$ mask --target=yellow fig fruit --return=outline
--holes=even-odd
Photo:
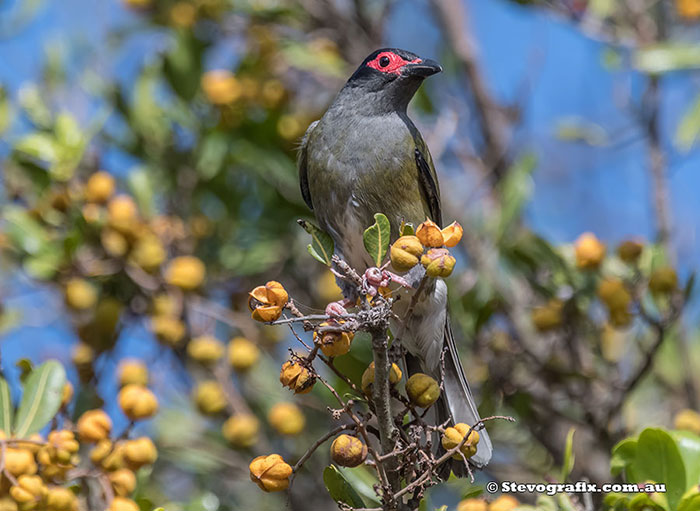
[[[111,485],[116,496],[126,497],[135,491],[137,481],[134,472],[125,468],[124,468],[113,471],[108,475]]]
[[[187,346],[187,353],[190,358],[204,365],[211,365],[218,361],[224,355],[224,345],[219,340],[212,336],[204,335],[195,338],[190,341]]]
[[[177,1],[170,10],[169,15],[172,25],[178,28],[189,28],[195,23],[197,15],[197,9],[195,5],[186,1]]]
[[[442,232],[439,226],[429,219],[420,224],[416,230],[416,235],[422,244],[426,247],[435,247],[435,248],[444,246],[444,240]]]
[[[74,388],[71,382],[67,381],[64,385],[62,390],[62,394],[61,407],[63,408],[67,407],[70,403],[73,397],[74,393]]]
[[[364,463],[368,453],[367,446],[358,438],[346,434],[342,434],[335,438],[330,447],[331,460],[338,465],[345,467],[356,467]]]
[[[133,199],[127,195],[119,195],[112,198],[107,204],[108,222],[111,227],[122,233],[131,233],[134,227],[138,222],[138,209]]]
[[[677,11],[680,17],[688,21],[693,21],[700,18],[700,3],[696,0],[676,0],[675,3]]]
[[[372,361],[362,375],[361,386],[364,393],[369,396],[372,391],[371,386],[374,382],[375,378],[375,365]],[[392,363],[389,373],[389,381],[391,385],[394,385],[400,381],[402,377],[402,372],[398,365],[394,363]]]
[[[510,511],[514,510],[520,506],[519,501],[514,497],[510,495],[501,495],[491,502],[489,506],[489,511]]]
[[[123,457],[128,467],[133,470],[137,470],[143,466],[153,464],[156,460],[158,455],[157,450],[151,439],[147,437],[142,437],[135,439],[126,441],[123,446]]]
[[[225,394],[220,384],[214,380],[202,382],[193,390],[193,398],[195,403],[200,412],[206,415],[215,415],[225,410],[227,402]]]
[[[335,275],[327,270],[320,275],[315,284],[315,289],[316,293],[323,303],[329,303],[342,299],[342,291],[337,284]]]
[[[681,430],[690,431],[700,436],[700,414],[694,410],[688,409],[683,409],[677,413],[674,419],[674,429]]]
[[[5,469],[11,474],[16,477],[23,475],[34,475],[37,471],[37,465],[33,454],[29,449],[19,448],[7,447],[5,451]]]
[[[549,331],[557,328],[562,325],[563,317],[563,301],[556,299],[551,299],[546,305],[534,307],[531,314],[531,318],[536,329],[541,332]]]
[[[84,279],[78,278],[72,278],[65,285],[65,300],[67,305],[73,309],[78,310],[83,310],[91,308],[96,304],[98,297],[98,293],[94,286]]]
[[[463,500],[458,503],[456,511],[488,511],[488,503],[484,499],[478,498],[468,498]]]
[[[617,252],[620,259],[627,263],[633,263],[637,261],[642,253],[643,247],[642,243],[632,240],[622,242],[618,247]]]
[[[228,357],[231,367],[238,372],[245,372],[251,369],[258,361],[260,357],[260,351],[256,344],[249,340],[243,337],[234,337],[230,342],[228,346]]]
[[[234,74],[227,70],[220,69],[208,71],[202,76],[201,83],[202,89],[208,101],[215,105],[226,105],[233,102],[241,96],[242,90],[241,86]]]
[[[225,421],[222,427],[222,434],[227,441],[235,448],[242,449],[250,448],[257,443],[260,429],[260,425],[259,421],[254,415],[248,414],[238,414],[231,417]]]
[[[95,443],[108,438],[111,432],[112,422],[109,416],[102,409],[97,409],[84,412],[79,419],[77,423],[77,431],[82,441],[91,443]]]
[[[17,479],[17,484],[13,485],[9,491],[10,495],[15,502],[21,506],[22,510],[34,509],[47,493],[47,489],[41,477],[34,475],[20,475]]]
[[[131,251],[129,260],[147,272],[152,272],[158,269],[165,260],[167,255],[165,248],[159,239],[154,235],[146,235],[138,239]]]
[[[113,498],[111,503],[107,511],[139,511],[140,509],[137,503],[131,499],[120,496],[117,496]],[[135,1],[133,0],[126,0],[129,1]],[[138,0],[143,1],[145,0]]]
[[[574,245],[576,264],[578,268],[587,270],[591,269],[595,269],[599,267],[605,256],[606,252],[606,246],[598,240],[596,236],[590,232],[586,232],[579,236]]]
[[[274,405],[269,411],[267,417],[269,423],[276,432],[282,435],[290,436],[297,435],[303,431],[306,423],[304,415],[299,407],[292,403],[282,402]]]
[[[417,236],[408,235],[399,237],[391,246],[390,256],[392,267],[399,272],[404,272],[409,270],[415,266],[420,262],[420,257],[423,253],[424,248]]]
[[[286,463],[280,455],[275,454],[264,456],[259,456],[252,461],[249,466],[251,480],[257,484],[264,492],[273,492],[286,490],[289,485],[289,478],[292,473],[292,467]]]
[[[343,355],[350,351],[350,346],[354,336],[353,332],[331,332],[333,331],[325,332],[320,335],[315,331],[313,335],[314,342],[318,344],[323,354],[329,357],[335,357]],[[329,322],[323,322],[318,326],[323,327],[329,326]]]
[[[469,435],[464,443],[459,450],[467,458],[472,457],[477,451],[477,446],[480,439],[479,433],[475,430],[470,430],[470,426],[463,423],[459,423],[452,427],[447,427],[441,439],[441,443],[444,449],[448,450],[453,449],[458,446],[467,435]],[[460,453],[455,453],[452,458],[461,459]]]
[[[456,262],[455,258],[451,256],[448,250],[443,248],[431,248],[421,258],[421,264],[425,267],[427,275],[434,278],[442,277],[443,278],[448,277],[452,272]]]
[[[52,487],[49,488],[45,498],[46,507],[48,511],[77,511],[78,507],[77,497],[70,489],[62,487]]]
[[[597,293],[603,303],[612,311],[627,310],[632,301],[632,297],[622,281],[622,280],[615,278],[606,278],[599,283]]]
[[[147,386],[149,379],[149,374],[146,365],[141,361],[137,359],[125,359],[120,362],[117,370],[119,386],[123,387],[130,384],[134,384],[142,386]]]
[[[440,389],[438,384],[434,378],[422,373],[416,373],[408,379],[406,386],[406,391],[410,401],[414,404],[422,408],[427,408],[437,401],[440,395]]]
[[[675,270],[670,267],[662,267],[653,271],[650,277],[648,286],[650,291],[654,294],[659,295],[664,294],[668,294],[674,291],[678,288],[678,278]]]
[[[115,188],[115,180],[110,173],[103,171],[98,171],[90,176],[86,184],[84,192],[85,194],[85,198],[88,202],[99,203],[105,203],[114,194]]]
[[[156,315],[151,317],[150,326],[152,331],[159,341],[169,346],[175,346],[185,337],[186,331],[186,326],[178,317],[166,315]]]
[[[124,414],[131,420],[140,420],[149,418],[156,414],[158,410],[158,401],[155,395],[146,387],[135,384],[129,384],[122,388],[118,395],[118,402]]]
[[[205,279],[206,271],[204,264],[201,260],[193,256],[181,256],[173,259],[169,264],[165,271],[165,279],[168,284],[175,286],[187,291],[195,290],[201,286]]]
[[[463,227],[456,221],[441,230],[443,237],[444,241],[444,245],[449,248],[453,247],[459,244],[463,235]]]
[[[294,391],[295,394],[304,394],[311,391],[315,382],[315,378],[311,374],[307,368],[303,367],[299,362],[288,361],[283,364],[280,374],[280,381],[282,385]]]

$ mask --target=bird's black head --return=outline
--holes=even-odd
[[[349,79],[345,88],[358,90],[381,97],[382,102],[392,103],[394,107],[404,108],[413,96],[422,82],[424,78],[442,71],[441,66],[435,61],[428,59],[424,59],[413,53],[398,48],[383,48],[375,51],[367,57]]]

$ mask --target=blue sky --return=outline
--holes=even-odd
[[[607,46],[582,35],[575,27],[552,18],[546,12],[523,8],[502,0],[472,0],[467,2],[480,59],[488,85],[499,100],[512,101],[525,79],[530,85],[530,92],[524,99],[524,121],[516,136],[516,147],[534,150],[539,156],[533,199],[525,216],[532,227],[555,242],[569,242],[588,229],[612,244],[630,236],[653,237],[654,227],[645,145],[628,112],[621,111],[614,98],[627,87],[638,98],[643,82],[634,72],[605,70],[602,57]],[[138,22],[138,16],[123,9],[117,1],[47,0],[30,24],[11,27],[15,35],[0,34],[0,80],[14,95],[22,84],[37,78],[46,46],[72,45],[96,51],[99,58],[90,57],[88,63],[98,62],[96,72],[128,80],[145,59],[165,42],[158,34],[137,37],[116,56],[105,40],[107,29]],[[669,155],[673,211],[675,223],[674,240],[684,270],[698,266],[700,254],[697,192],[700,188],[699,153],[677,154],[671,142],[680,118],[699,90],[700,78],[683,72],[663,78],[663,132]],[[403,47],[427,56],[439,56],[440,38],[427,3],[421,0],[399,0],[389,22],[386,45]],[[67,326],[58,317],[46,327],[23,327],[3,339],[3,366],[9,369],[15,358],[33,352],[40,358],[65,357],[65,350],[47,347],[73,342]],[[624,145],[596,148],[557,140],[554,127],[563,119],[574,117],[601,125],[613,140],[627,140]],[[56,297],[31,288],[17,276],[10,281],[11,301],[40,309],[36,303],[59,307]],[[119,352],[157,358],[157,350],[144,330],[137,328]],[[0,27],[8,28],[3,21],[21,0],[0,3]],[[209,67],[231,62],[232,55],[225,51],[214,54]]]

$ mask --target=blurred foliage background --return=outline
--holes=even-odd
[[[329,509],[334,506],[320,479],[329,454],[321,448],[295,479],[289,494],[263,495],[247,478],[252,455],[278,451],[294,461],[333,424],[325,409],[333,404],[323,388],[295,398],[278,384],[279,367],[297,341],[282,327],[261,327],[252,321],[246,307],[248,290],[269,279],[283,282],[305,314],[320,310],[339,293],[328,270],[308,257],[308,238],[295,220],[311,217],[298,190],[294,151],[308,124],[319,117],[357,64],[377,46],[398,46],[441,61],[446,72],[426,82],[411,109],[437,163],[448,217],[465,226],[458,275],[450,279],[453,316],[467,373],[482,402],[482,415],[509,414],[519,423],[493,426],[496,457],[476,483],[492,480],[540,481],[551,477],[565,461],[567,432],[576,427],[574,479],[611,480],[611,453],[617,442],[650,426],[700,430],[697,373],[700,365],[692,275],[700,254],[697,219],[700,39],[700,2],[627,0],[481,1],[437,0],[128,0],[103,2],[20,0],[0,3],[0,249],[0,314],[2,370],[17,398],[22,367],[52,358],[62,361],[77,392],[69,417],[100,405],[112,415],[117,432],[128,425],[116,404],[119,366],[134,358],[146,365],[162,411],[136,429],[154,438],[161,454],[153,469],[142,469],[136,499],[143,509]],[[222,426],[229,416],[242,414],[259,417],[257,441],[236,443]],[[356,382],[371,358],[369,344],[356,341],[352,350],[337,365]],[[279,402],[295,402],[306,420],[286,435],[268,413]],[[430,506],[455,505],[472,487],[464,481],[451,481],[430,494]],[[373,481],[362,468],[344,471],[370,506]],[[205,335],[220,341],[191,346]]]

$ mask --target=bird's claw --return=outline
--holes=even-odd
[[[354,305],[353,301],[348,299],[344,299],[339,301],[329,303],[326,307],[325,314],[329,316],[342,316],[348,314],[347,307]]]
[[[403,287],[408,288],[412,288],[408,281],[402,277],[391,272],[375,267],[367,269],[363,275],[362,280],[362,288],[367,295],[373,297],[378,293],[379,288],[387,288],[392,282],[396,282]]]

